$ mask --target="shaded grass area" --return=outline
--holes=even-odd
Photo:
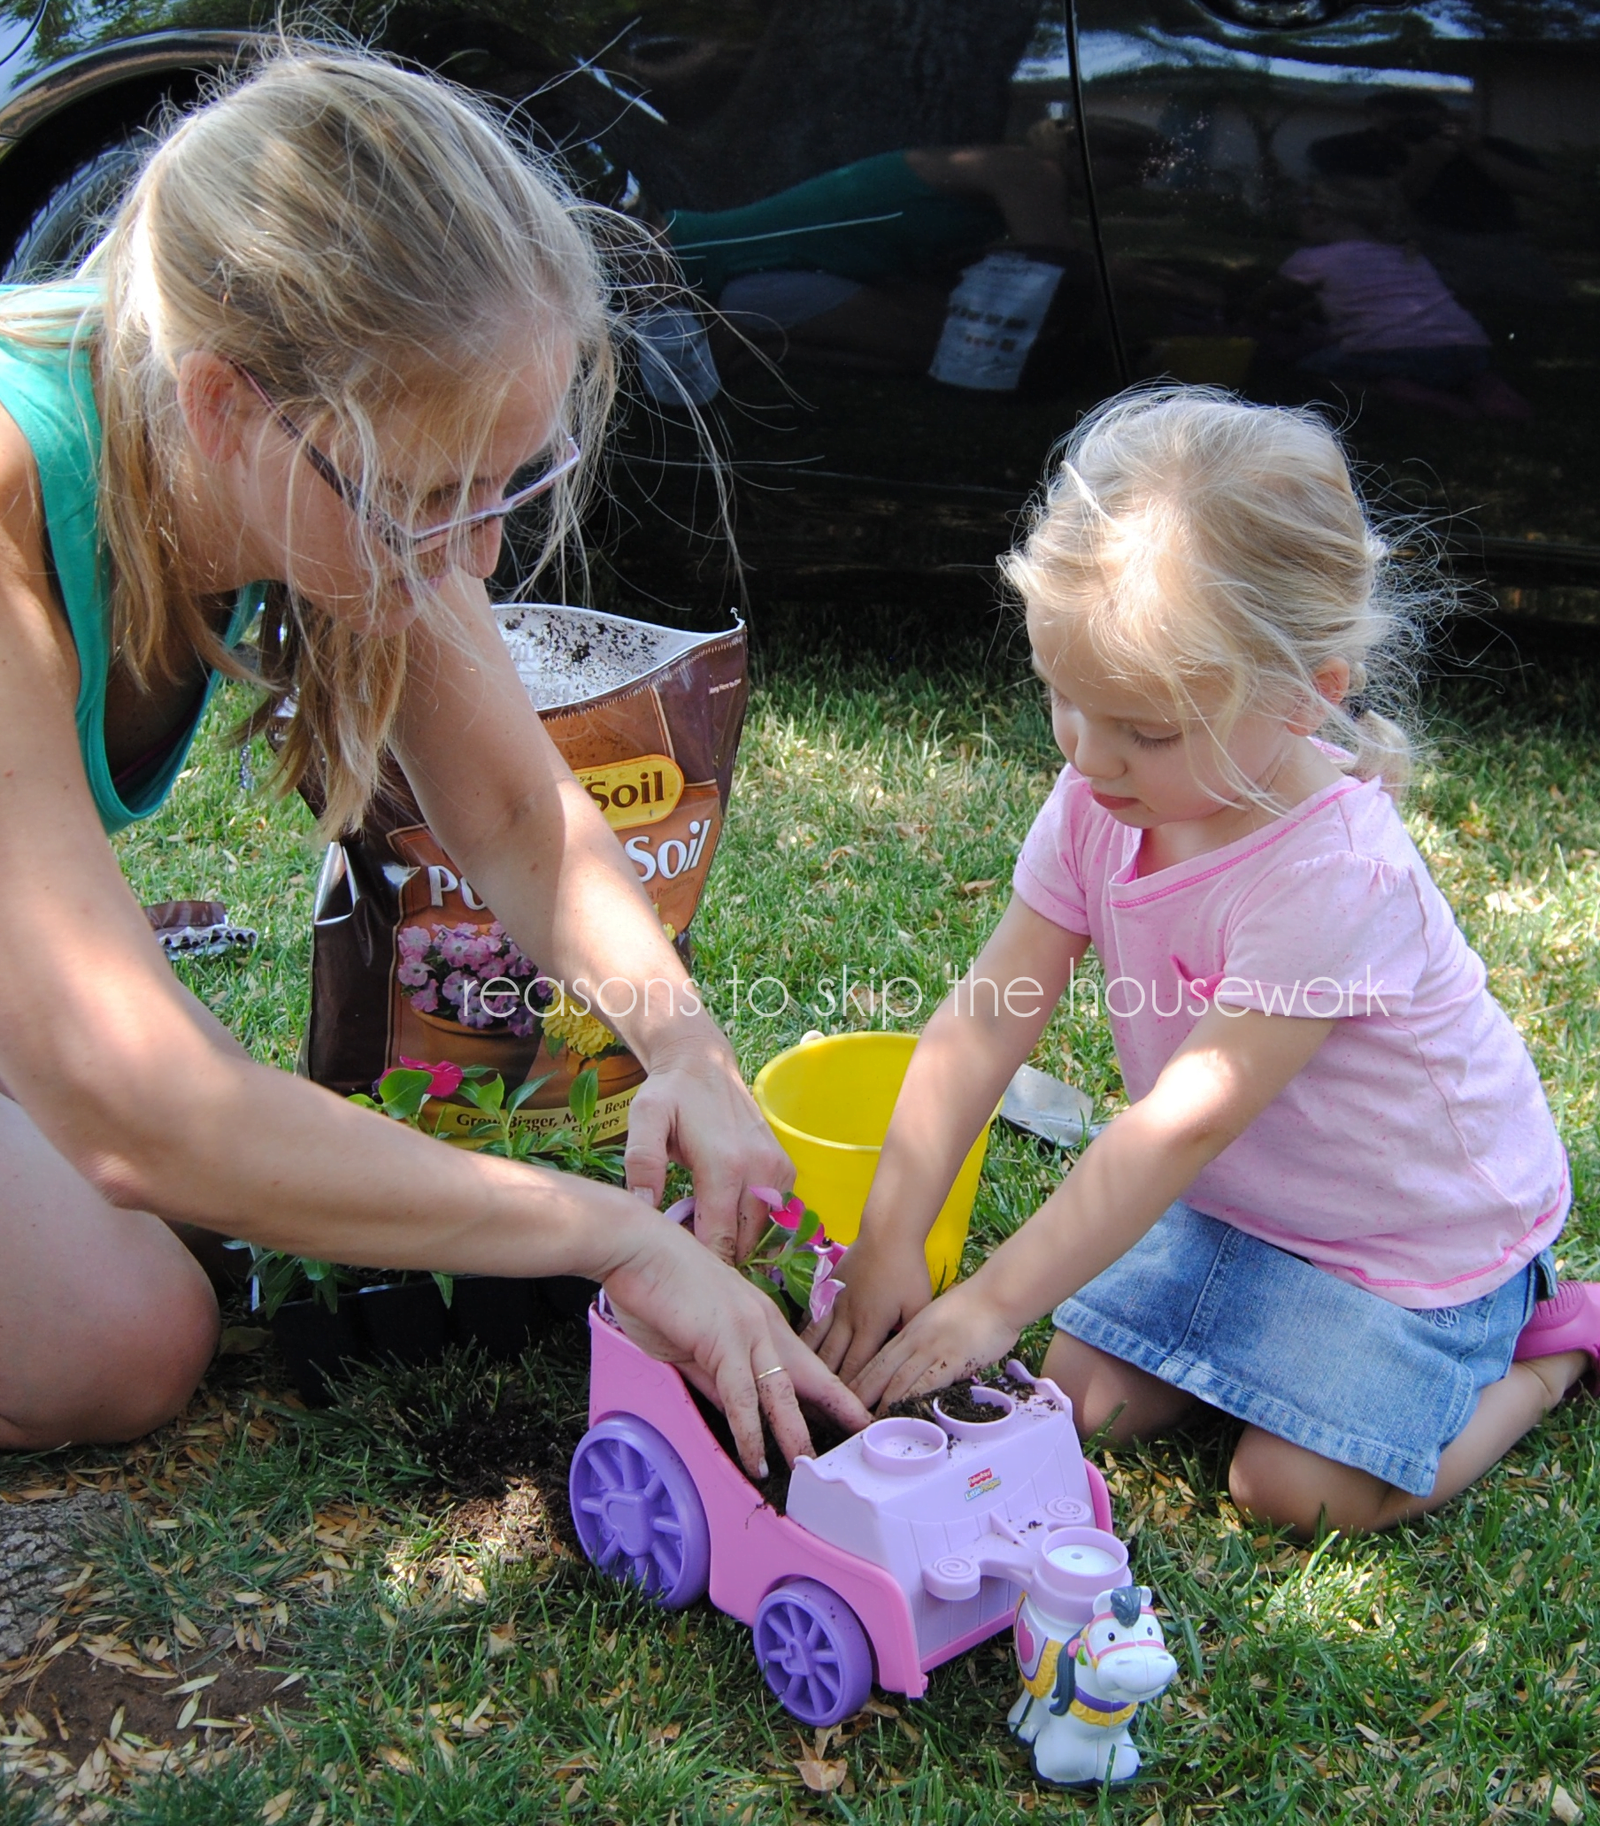
[[[1037,1814],[1129,1823],[1547,1819],[1600,1811],[1593,1562],[1600,1503],[1593,1407],[1570,1402],[1443,1515],[1385,1538],[1305,1548],[1250,1530],[1225,1498],[1231,1431],[1218,1425],[1102,1459],[1138,1576],[1156,1589],[1182,1673],[1138,1727],[1149,1770],[1131,1792],[1083,1798],[1037,1788],[1002,1724],[1014,1681],[1003,1638],[937,1672],[924,1702],[893,1697],[819,1742],[767,1702],[743,1630],[704,1606],[670,1617],[599,1581],[563,1546],[550,1465],[450,1490],[450,1442],[543,1424],[557,1438],[582,1422],[584,1336],[563,1328],[509,1373],[459,1359],[436,1373],[370,1373],[328,1417],[297,1414],[267,1354],[224,1360],[186,1418],[131,1452],[66,1453],[0,1467],[3,1489],[97,1483],[122,1500],[59,1624],[169,1676],[148,1689],[164,1695],[230,1657],[298,1679],[240,1729],[186,1727],[183,1773],[151,1774],[81,1742],[55,1743],[65,1771],[0,1787],[0,1823],[65,1814],[140,1822],[547,1821],[991,1823]],[[700,974],[749,1071],[811,1027],[916,1026],[1000,914],[1016,848],[1055,771],[1046,722],[1014,652],[977,645],[919,671],[827,634],[823,621],[768,632],[731,822],[697,927]],[[1559,647],[1519,673],[1503,648],[1429,688],[1433,748],[1408,807],[1409,823],[1538,1062],[1572,1156],[1578,1205],[1560,1248],[1569,1273],[1600,1269],[1600,1187],[1593,1062],[1600,1001],[1600,656]],[[208,747],[170,812],[122,842],[123,860],[140,899],[217,893],[264,937],[254,958],[186,967],[193,988],[264,1059],[291,1064],[304,1016],[309,901],[318,853],[304,812],[238,794],[234,759]],[[1026,1218],[1060,1171],[1052,1150],[997,1129],[975,1211],[970,1260]],[[1053,1020],[1036,1058],[1114,1108],[1121,1090],[1104,1023],[1083,1003]],[[0,1698],[10,1737],[38,1683]]]

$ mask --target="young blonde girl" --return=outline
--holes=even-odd
[[[797,1388],[853,1424],[866,1415],[724,1262],[764,1219],[752,1186],[787,1185],[792,1171],[753,1107],[727,1044],[691,993],[639,995],[617,1027],[651,1074],[634,1103],[623,1191],[451,1150],[250,1059],[171,974],[119,872],[107,835],[155,809],[173,786],[218,674],[252,679],[291,710],[282,785],[315,771],[333,832],[357,820],[391,751],[443,844],[485,892],[520,947],[560,980],[689,985],[617,842],[550,743],[510,664],[485,594],[509,513],[542,497],[554,548],[575,518],[574,480],[596,456],[615,368],[609,227],[479,102],[375,58],[281,47],[228,92],[178,122],[153,153],[101,246],[72,283],[21,288],[0,300],[0,932],[0,1449],[129,1437],[180,1408],[212,1354],[218,1319],[208,1282],[177,1236],[191,1226],[333,1260],[523,1276],[575,1273],[604,1281],[628,1328],[722,1399],[748,1466],[761,1461],[760,1402],[788,1454],[807,1447]],[[670,1155],[693,1170],[706,1250],[653,1213]]]
[[[1229,1472],[1234,1500],[1275,1525],[1377,1529],[1439,1505],[1490,1466],[1587,1370],[1600,1347],[1600,1289],[1569,1283],[1554,1298],[1550,1252],[1570,1203],[1566,1162],[1533,1066],[1401,824],[1393,799],[1407,766],[1405,736],[1369,706],[1403,626],[1384,602],[1385,550],[1367,522],[1336,440],[1315,416],[1184,389],[1128,395],[1100,409],[1073,436],[1025,545],[1008,559],[1066,767],[1021,851],[1011,904],[962,988],[934,1015],[916,1051],[820,1353],[872,1404],[929,1389],[1002,1356],[1025,1325],[1053,1309],[1057,1331],[1044,1368],[1071,1395],[1081,1431],[1143,1437],[1205,1403],[1246,1423]],[[1106,970],[1105,1002],[1130,1100],[1030,1221],[965,1282],[931,1303],[922,1243],[959,1162],[1092,943]]]

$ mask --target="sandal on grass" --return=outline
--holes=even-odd
[[[1536,1305],[1518,1339],[1513,1352],[1513,1361],[1526,1361],[1577,1349],[1588,1353],[1592,1367],[1582,1381],[1594,1393],[1600,1369],[1600,1283],[1562,1282],[1553,1297]]]

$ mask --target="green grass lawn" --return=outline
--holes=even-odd
[[[1596,1669],[1600,1476],[1593,1406],[1570,1401],[1479,1485],[1424,1525],[1309,1550],[1244,1524],[1225,1497],[1229,1431],[1214,1427],[1102,1459],[1138,1577],[1156,1589],[1181,1675],[1138,1725],[1148,1771],[1128,1793],[1086,1798],[1038,1788],[1003,1725],[1014,1684],[1005,1637],[936,1672],[923,1702],[884,1697],[837,1733],[805,1734],[765,1697],[742,1629],[705,1606],[669,1617],[591,1575],[545,1510],[552,1468],[501,1497],[456,1495],[440,1486],[441,1435],[464,1416],[505,1430],[582,1425],[584,1339],[558,1331],[515,1372],[458,1363],[436,1373],[365,1377],[329,1416],[298,1416],[269,1352],[226,1357],[182,1421],[131,1450],[57,1454],[0,1467],[4,1489],[98,1482],[120,1500],[58,1627],[171,1681],[148,1683],[178,1721],[195,1695],[170,1691],[226,1662],[263,1663],[291,1684],[244,1728],[185,1724],[183,1773],[152,1774],[161,1734],[148,1729],[104,1748],[56,1742],[50,1780],[0,1788],[0,1822],[68,1816],[169,1823],[512,1822],[1002,1822],[1033,1814],[1124,1822],[1503,1821],[1600,1818]],[[765,647],[728,828],[697,927],[701,976],[749,1071],[810,1027],[910,1026],[970,958],[1004,905],[1011,859],[1056,766],[1046,724],[1019,654],[957,649],[941,670],[911,673],[797,638]],[[1573,1160],[1577,1205],[1559,1251],[1569,1275],[1600,1273],[1595,1061],[1600,1025],[1600,657],[1579,652],[1533,671],[1445,678],[1428,695],[1432,751],[1406,810],[1411,827],[1537,1060]],[[266,1061],[291,1066],[305,1016],[309,902],[319,855],[306,814],[239,791],[236,759],[213,744],[201,754],[168,811],[120,843],[138,897],[218,895],[263,937],[249,960],[188,967],[193,988]],[[970,1260],[1026,1217],[1058,1171],[1048,1149],[997,1129],[977,1201]],[[1104,1026],[1056,1018],[1035,1058],[1115,1108],[1120,1084]],[[31,1741],[16,1691],[0,1701],[10,1745]]]

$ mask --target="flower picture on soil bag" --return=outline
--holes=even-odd
[[[523,955],[497,919],[485,927],[467,924],[402,925],[396,932],[396,980],[415,1013],[456,1020],[463,1027],[483,1031],[505,1031],[524,1039],[536,1034],[542,1004],[550,1001],[548,986],[535,980],[535,966]],[[485,1001],[485,989],[494,986]]]

